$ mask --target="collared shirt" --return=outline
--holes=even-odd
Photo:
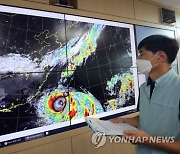
[[[174,137],[174,139],[176,139],[180,140],[180,129],[179,112],[180,90],[180,76],[179,76],[175,73],[173,69],[170,69],[169,71],[156,80],[152,94],[152,96],[150,93],[150,85],[145,82],[140,88],[140,95],[139,102],[140,100],[139,109],[140,113],[139,118],[139,129],[143,130],[152,136],[167,137]],[[136,149],[137,149],[137,154],[165,154],[166,152],[143,145],[138,145]],[[150,96],[151,95],[151,99]]]

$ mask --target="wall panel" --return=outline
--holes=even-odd
[[[135,19],[140,20],[141,20],[149,22],[156,23],[160,24],[160,7],[158,6],[152,5],[154,4],[147,3],[143,1],[139,0],[134,0],[135,12]]]
[[[107,154],[112,153],[110,154],[125,153],[131,154],[135,153],[135,146],[128,143],[117,143],[120,141],[119,137],[116,137],[115,142],[114,140],[110,143],[109,135],[107,138],[106,136],[106,142],[103,146],[98,148],[94,148],[91,142],[91,138],[92,134],[90,131],[89,133],[87,133],[79,135],[72,137],[72,142],[73,154],[78,154],[82,153],[91,154]]]
[[[176,12],[175,16],[176,14],[176,27],[179,27],[180,29],[180,12]]]
[[[78,9],[82,10],[86,10],[89,11],[102,13],[107,14],[118,16],[130,18],[134,18],[133,4],[133,0],[101,0],[88,0],[90,1],[84,0],[78,0]]]
[[[71,142],[70,138],[66,139],[60,141],[54,142],[40,146],[34,147],[33,148],[22,151],[15,153],[13,154],[61,154],[59,153],[67,154],[71,154]]]
[[[29,1],[39,3],[49,4],[49,0],[23,0],[25,1]]]
[[[80,135],[74,136],[72,137],[72,141],[73,145],[72,143],[73,154],[78,154],[83,153],[90,154],[94,153],[92,154],[97,154],[98,151],[94,148],[93,147],[92,142],[91,144],[91,139],[92,133],[90,132],[86,133]]]

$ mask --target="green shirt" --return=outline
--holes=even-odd
[[[180,91],[180,76],[177,75],[172,68],[170,70],[155,81],[155,85],[151,98],[150,97],[150,86],[149,84],[148,86],[146,81],[140,88],[140,95],[139,102],[140,100],[139,109],[140,114],[139,117],[139,129],[140,129],[146,132],[152,136],[165,137],[172,137],[176,139],[180,140],[180,126],[179,113]],[[140,154],[161,154],[161,153],[165,154],[166,152],[156,149],[148,147],[144,145],[138,145],[136,149],[137,153]]]

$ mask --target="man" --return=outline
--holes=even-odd
[[[170,152],[171,153],[180,153],[180,120],[179,116],[180,112],[180,78],[174,71],[171,67],[171,63],[175,60],[179,47],[177,41],[168,37],[160,35],[153,35],[146,38],[140,42],[138,46],[139,54],[137,61],[137,66],[140,73],[145,73],[147,80],[140,88],[139,107],[139,116],[132,118],[120,118],[112,119],[111,121],[116,123],[120,122],[124,122],[132,125],[140,129],[136,131],[132,131],[128,130],[124,132],[126,136],[136,138],[140,137],[141,139],[145,137],[148,139],[144,142],[135,143],[133,144],[138,144],[136,148],[137,153],[146,154],[162,154]],[[158,140],[158,142],[151,142],[149,138],[154,138],[163,137],[169,137],[174,140],[170,141],[172,142],[163,143],[163,140]]]

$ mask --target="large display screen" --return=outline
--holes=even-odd
[[[26,141],[63,131],[67,128],[69,129],[77,124],[84,123],[84,116],[93,116],[99,118],[104,118],[109,116],[128,113],[136,110],[137,106],[138,91],[137,70],[135,63],[136,56],[135,49],[133,25],[84,17],[20,8],[5,6],[0,5],[0,10],[0,127],[0,145],[1,147],[24,141]]]

